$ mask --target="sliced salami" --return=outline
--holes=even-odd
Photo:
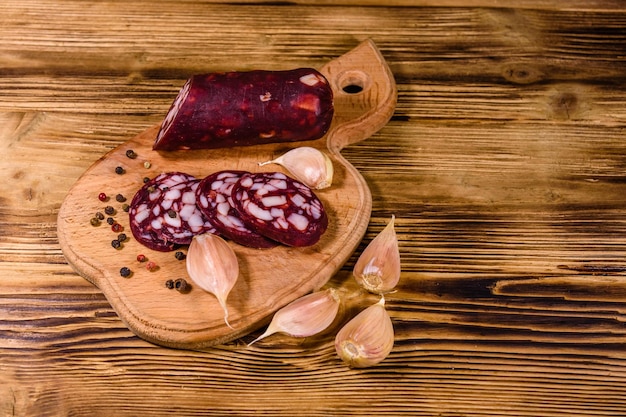
[[[226,170],[214,173],[204,178],[200,183],[197,189],[197,204],[202,213],[207,217],[221,235],[237,243],[248,247],[257,248],[270,248],[276,246],[278,243],[265,237],[253,231],[244,223],[235,207],[231,196],[233,186],[237,183],[241,176],[248,172],[242,171],[230,171]]]
[[[279,172],[264,172],[266,173],[244,174],[232,188],[232,198],[234,205],[242,219],[251,229],[271,239],[289,246],[309,246],[318,242],[328,225],[328,219],[322,203],[308,186]]]
[[[195,195],[199,180],[192,176],[181,172],[170,172],[161,174],[144,184],[133,198],[129,206],[129,218],[131,231],[136,240],[152,249],[159,251],[171,251],[178,245],[190,243],[194,234],[216,231],[211,224],[201,213],[197,207]]]

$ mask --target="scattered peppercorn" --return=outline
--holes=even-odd
[[[148,261],[146,265],[146,269],[151,272],[152,272],[158,269],[158,267],[156,263],[152,261]]]
[[[111,246],[116,249],[119,249],[121,246],[121,242],[117,239],[115,239],[111,241]]]
[[[105,214],[109,215],[110,216],[115,214],[115,209],[111,206],[106,206],[104,210]]]
[[[116,222],[115,221],[112,217],[109,217],[106,219],[107,223],[107,224],[112,225]]]
[[[150,181],[150,178],[148,177],[144,177],[143,180],[144,183],[146,183]]]
[[[127,240],[127,235],[124,233],[120,233],[117,238],[119,241],[123,243],[124,242]]]
[[[121,175],[125,173],[125,171],[123,167],[119,166],[118,165],[115,169],[115,173],[119,175]]]
[[[166,288],[171,289],[175,288],[174,287],[174,281],[171,279],[170,279],[165,282],[165,284]]]
[[[176,251],[175,254],[175,258],[178,260],[184,260],[185,258],[186,257],[184,252],[180,251]]]
[[[187,291],[191,288],[190,287],[186,280],[182,278],[181,278],[174,280],[174,288],[178,291],[182,293],[189,292]]]
[[[149,161],[145,161],[144,163],[144,167],[147,169],[149,169],[151,167],[151,163]]]
[[[95,217],[99,220],[104,220],[105,218],[104,214],[100,212],[97,212],[95,215]]]
[[[116,201],[122,203],[126,201],[127,200],[126,197],[125,197],[121,194],[117,194],[116,197]]]
[[[90,222],[92,226],[99,226],[101,222],[97,217],[94,217],[90,219]]]
[[[120,224],[116,222],[115,221],[111,227],[111,230],[116,233],[123,231],[123,226]]]
[[[107,201],[108,197],[107,196],[104,192],[100,193],[99,192],[98,199],[103,202],[106,201]]]
[[[128,212],[130,207],[128,203],[127,205],[126,203],[122,205],[122,209],[124,212]]]
[[[136,152],[134,150],[130,149],[126,151],[126,156],[131,159],[135,159],[137,156]]]
[[[138,254],[137,257],[137,261],[140,262],[144,262],[148,259],[147,258],[146,256],[142,254]]]
[[[132,271],[127,267],[122,267],[120,270],[120,275],[125,278],[130,277],[132,273]]]

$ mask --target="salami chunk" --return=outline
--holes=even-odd
[[[322,203],[309,187],[279,172],[244,174],[232,188],[232,199],[235,207],[246,224],[258,233],[286,245],[299,247],[312,245],[318,242],[328,225],[328,219]]]
[[[235,207],[231,197],[232,189],[235,184],[246,171],[229,171],[225,170],[214,173],[202,179],[197,189],[197,204],[202,213],[207,217],[221,235],[230,239],[235,242],[245,246],[256,248],[268,248],[276,246],[278,243],[263,236],[253,231],[245,225]]]
[[[161,174],[144,184],[134,196],[129,206],[129,218],[131,231],[136,240],[152,249],[159,251],[171,251],[178,245],[190,243],[194,234],[209,232],[216,232],[211,223],[202,215],[196,204],[196,189],[201,181],[190,175],[179,172],[171,172]]]
[[[334,110],[332,89],[324,76],[315,69],[301,68],[287,71],[254,71],[215,73],[194,75],[185,83],[166,115],[152,148],[165,151],[191,149],[202,149],[254,145],[266,143],[288,142],[318,139],[326,133],[332,121]]]

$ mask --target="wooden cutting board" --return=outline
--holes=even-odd
[[[394,78],[375,44],[369,40],[319,69],[333,86],[335,113],[329,132],[322,138],[314,141],[195,151],[158,152],[151,150],[159,126],[155,126],[110,151],[86,171],[68,193],[58,214],[58,237],[65,257],[77,272],[100,289],[123,321],[138,336],[157,344],[178,348],[197,349],[232,340],[248,333],[267,323],[276,310],[297,298],[321,287],[335,274],[353,253],[365,233],[371,214],[371,194],[363,176],[339,153],[346,145],[366,139],[385,125],[395,110],[397,93]],[[184,277],[190,283],[184,261],[176,259],[173,252],[162,253],[150,250],[132,239],[127,214],[115,197],[120,193],[129,202],[143,183],[143,179],[168,171],[182,171],[200,178],[222,169],[257,171],[285,171],[278,165],[258,166],[259,162],[273,159],[289,149],[305,145],[315,147],[329,154],[334,163],[335,173],[332,187],[316,191],[329,215],[329,228],[317,244],[306,248],[277,247],[263,250],[246,248],[231,242],[240,264],[240,275],[227,300],[231,329],[225,325],[222,310],[214,296],[194,286],[187,294],[166,288],[165,281]],[[110,243],[117,235],[106,222],[92,227],[90,220],[96,212],[103,212],[107,205],[117,210],[113,216],[130,238],[117,250]],[[155,271],[146,270],[146,262],[137,262],[137,254],[142,254],[159,266]],[[127,266],[132,272],[131,277],[122,277],[119,270]],[[103,192],[109,196],[108,202],[99,201],[98,194]],[[135,160],[126,156],[127,149],[137,153]],[[115,173],[116,167],[123,167],[124,174]]]

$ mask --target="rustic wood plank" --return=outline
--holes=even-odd
[[[625,339],[626,246],[624,159],[626,14],[621,1],[406,1],[378,2],[367,0],[328,2],[163,2],[23,1],[5,1],[0,8],[0,163],[6,178],[0,186],[0,415],[156,416],[168,411],[181,415],[300,415],[597,416],[622,415],[626,407]],[[56,235],[56,214],[69,188],[88,167],[109,150],[160,121],[189,73],[227,69],[318,67],[370,36],[379,45],[399,84],[399,102],[394,118],[380,133],[342,152],[366,178],[373,194],[373,216],[362,246],[329,284],[342,288],[349,301],[338,323],[321,336],[300,340],[277,334],[247,348],[254,335],[205,351],[180,351],[153,346],[131,334],[96,288],[73,272],[64,260]],[[377,297],[361,294],[349,274],[358,253],[384,226],[395,213],[404,271],[398,288],[386,301],[396,329],[396,344],[390,357],[376,368],[350,371],[336,357],[331,341],[338,325]]]

